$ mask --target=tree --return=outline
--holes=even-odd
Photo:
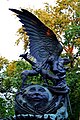
[[[67,71],[66,80],[68,85],[70,89],[70,95],[69,93],[70,99],[70,100],[72,111],[72,116],[70,112],[68,113],[70,114],[69,119],[72,120],[78,120],[79,119],[80,107],[80,68],[76,66],[74,68],[70,69]]]
[[[7,67],[3,70],[5,71],[1,71],[0,78],[1,81],[0,82],[1,83],[0,86],[0,117],[2,118],[7,117],[12,115],[13,116],[15,114],[14,111],[15,113],[14,108],[14,100],[16,92],[21,88],[22,79],[21,78],[21,72],[27,69],[29,69],[27,70],[31,69],[31,65],[26,62],[23,60],[16,60],[18,61],[14,61],[8,62]],[[33,83],[36,84],[42,82],[41,80],[40,82],[40,76],[38,75],[36,76],[27,78],[29,79],[25,81],[29,84]]]
[[[1,71],[0,76],[0,84],[1,82],[0,87],[0,117],[3,118],[9,116],[14,115],[14,98],[17,90],[20,88],[21,84],[21,79],[20,75],[23,68],[24,69],[23,67],[25,66],[21,60],[21,62],[15,61],[10,62],[8,61],[7,67],[6,64],[6,63],[2,65],[2,69],[4,66],[6,66],[5,69]]]
[[[7,59],[4,57],[0,56],[0,70],[4,68],[4,66],[8,64],[8,59]]]
[[[20,42],[21,40],[23,43],[23,48],[25,52],[27,49],[27,48],[29,41],[29,37],[25,31],[24,32],[23,27],[22,27],[18,29],[17,34],[19,37],[16,41],[15,43],[17,46]]]

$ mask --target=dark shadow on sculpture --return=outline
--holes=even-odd
[[[28,34],[30,38],[30,45],[29,43],[30,49],[30,53],[36,60],[36,62],[31,61],[27,56],[28,53],[24,54],[19,55],[31,64],[33,69],[31,70],[26,70],[21,73],[22,79],[22,86],[20,91],[16,94],[15,103],[15,112],[16,116],[12,119],[31,119],[50,120],[67,120],[68,118],[67,106],[69,101],[69,97],[68,92],[69,94],[69,89],[67,85],[65,80],[66,74],[66,67],[63,66],[67,64],[71,61],[67,58],[61,58],[60,55],[63,49],[62,46],[57,39],[56,35],[54,34],[52,30],[51,30],[43,24],[40,20],[27,10],[21,9],[21,11],[14,9],[9,9],[14,12],[15,12],[20,19],[20,20],[23,25],[24,29]],[[28,76],[33,76],[38,74],[40,74],[43,80],[44,80],[44,84],[42,85],[37,85],[39,84],[34,85],[34,84],[29,85],[25,85],[25,81],[29,80],[28,79]],[[53,85],[50,85],[48,80],[51,80],[52,84]]]

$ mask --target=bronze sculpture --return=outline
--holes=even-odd
[[[29,47],[30,45],[30,53],[36,60],[36,62],[31,61],[27,56],[27,52],[26,54],[21,54],[20,57],[22,57],[31,64],[33,69],[31,70],[26,70],[21,73],[22,79],[22,87],[20,91],[16,94],[15,103],[15,112],[16,116],[14,119],[18,120],[17,119],[18,116],[20,120],[21,118],[21,114],[23,117],[22,119],[29,119],[31,115],[33,120],[33,118],[34,117],[35,120],[37,119],[48,120],[67,120],[68,118],[67,108],[68,100],[69,87],[67,85],[65,80],[66,74],[66,68],[63,66],[71,61],[67,58],[61,58],[60,55],[63,49],[62,46],[57,39],[56,35],[54,34],[52,30],[51,30],[42,23],[38,18],[28,11],[23,9],[21,9],[21,11],[14,9],[9,9],[14,12],[15,12],[20,19],[20,21],[23,25],[25,31],[28,33],[30,42]],[[28,78],[28,76],[33,76],[38,74],[40,74],[44,81],[44,84],[42,85],[37,85],[39,84],[33,85],[34,84],[29,85],[25,85],[25,82]],[[49,85],[48,79],[52,81],[52,85]]]

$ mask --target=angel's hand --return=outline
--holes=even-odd
[[[25,59],[27,58],[28,52],[24,54],[22,54],[18,57],[21,57]]]

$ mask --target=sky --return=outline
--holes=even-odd
[[[44,3],[47,2],[52,5],[56,4],[55,3],[55,0],[0,0],[0,56],[2,56],[10,60],[10,61],[19,59],[19,55],[23,53],[24,52],[22,48],[22,43],[18,46],[15,45],[15,41],[17,40],[18,36],[17,37],[16,33],[18,29],[19,28],[21,27],[21,23],[19,21],[13,14],[10,10],[9,12],[9,8],[14,8],[18,9],[23,8],[31,8],[35,9],[44,8]]]

